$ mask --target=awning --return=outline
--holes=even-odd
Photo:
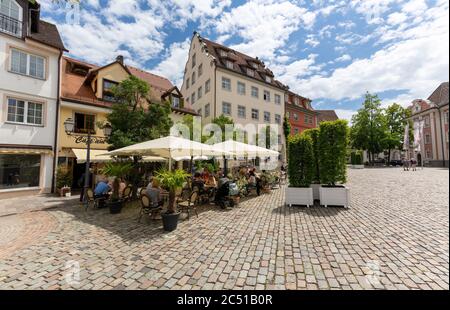
[[[91,150],[90,155],[90,162],[93,163],[97,163],[108,162],[114,160],[108,155],[103,155],[108,151],[102,150]],[[86,163],[87,151],[86,149],[72,149],[72,150],[75,155],[77,159],[77,163]],[[161,157],[151,156],[146,156],[142,158],[144,162],[163,162],[167,161],[165,159]]]
[[[53,153],[54,152],[50,149],[27,148],[0,148],[0,154],[45,154],[52,155]]]

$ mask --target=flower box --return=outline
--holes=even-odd
[[[313,193],[313,189],[311,187],[307,188],[295,187],[286,187],[285,198],[285,204],[289,206],[296,205],[304,205],[308,207],[310,207],[314,205]]]
[[[320,186],[320,204],[326,207],[331,206],[343,206],[346,208],[350,207],[350,191],[348,187],[342,186],[331,187],[327,186]]]

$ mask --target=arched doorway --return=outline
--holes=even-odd
[[[418,153],[417,156],[417,166],[420,166],[418,167],[422,166],[422,157],[420,153]]]

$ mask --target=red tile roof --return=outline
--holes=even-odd
[[[319,113],[318,118],[318,122],[320,123],[326,121],[334,121],[339,119],[339,118],[334,110],[317,110],[315,111]]]
[[[221,68],[232,71],[244,75],[249,78],[253,78],[262,82],[270,85],[274,87],[281,88],[284,92],[287,88],[285,85],[278,81],[273,78],[274,76],[273,72],[267,68],[265,66],[263,62],[257,58],[254,58],[225,46],[202,37],[195,33],[199,38],[200,41],[205,44],[207,50],[209,54],[213,56],[216,60],[216,65]],[[234,64],[233,69],[227,68],[225,60],[231,60]],[[255,73],[253,77],[247,74],[247,68],[251,69],[255,71]],[[272,77],[271,83],[268,83],[265,79],[266,75]],[[220,50],[227,51],[227,57],[221,56]],[[252,63],[258,64],[258,69],[252,68]]]
[[[449,82],[444,82],[440,84],[440,85],[430,96],[427,100],[431,101],[437,105],[440,106],[444,105],[449,103]]]

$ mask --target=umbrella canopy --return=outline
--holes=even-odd
[[[216,157],[226,155],[231,155],[233,154],[224,149],[217,148],[213,146],[207,145],[199,142],[193,141],[179,137],[171,136],[165,137],[136,144],[119,149],[106,153],[107,155],[116,156],[130,156],[134,155],[143,156],[159,156],[164,158],[173,159],[189,156],[214,156]]]
[[[188,161],[192,159],[194,161],[205,161],[209,159],[211,159],[207,156],[193,156],[195,157],[188,156],[185,156],[181,157],[177,157],[173,159],[176,161]]]
[[[258,146],[235,141],[229,140],[224,142],[215,144],[213,145],[214,147],[222,150],[226,150],[233,153],[235,156],[257,157],[265,157],[278,156],[279,152]]]

